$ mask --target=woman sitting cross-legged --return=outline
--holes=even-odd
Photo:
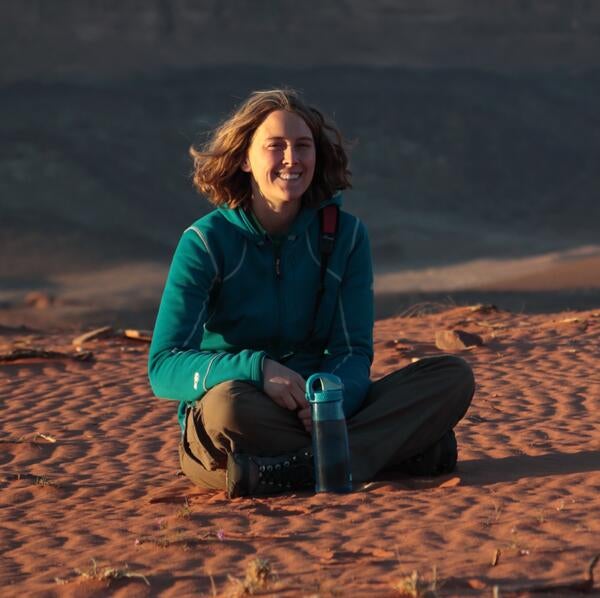
[[[427,357],[372,383],[369,376],[373,353],[373,278],[367,229],[359,219],[343,210],[341,191],[351,186],[346,155],[339,130],[291,89],[254,92],[214,133],[210,141],[200,149],[193,148],[195,187],[217,207],[184,231],[174,255],[159,310],[149,356],[149,378],[156,396],[178,400],[181,430],[180,459],[183,471],[196,485],[227,490],[230,496],[257,495],[314,486],[311,446],[311,414],[305,395],[305,379],[314,372],[330,372],[344,383],[343,408],[347,420],[353,481],[367,481],[383,469],[392,468],[414,474],[434,475],[453,471],[458,452],[453,428],[466,413],[474,392],[474,377],[466,361],[454,356]]]

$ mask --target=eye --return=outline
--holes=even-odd
[[[277,150],[283,149],[283,144],[279,142],[271,142],[273,143],[269,143],[267,146],[268,149]]]

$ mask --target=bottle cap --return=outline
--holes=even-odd
[[[309,402],[314,403],[332,402],[341,400],[344,386],[340,378],[332,374],[326,373],[317,373],[310,376],[306,383],[306,397]]]

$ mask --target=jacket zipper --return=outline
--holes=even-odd
[[[275,343],[277,354],[281,351],[281,279],[282,275],[281,258],[281,245],[273,245],[274,259],[275,283],[276,297],[275,295],[276,305],[276,334]]]
[[[275,269],[276,279],[279,280],[281,279],[281,260],[280,256],[277,255],[275,258]]]

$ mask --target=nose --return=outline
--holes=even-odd
[[[284,164],[292,165],[298,162],[297,153],[292,144],[288,144],[284,150],[283,159]]]

